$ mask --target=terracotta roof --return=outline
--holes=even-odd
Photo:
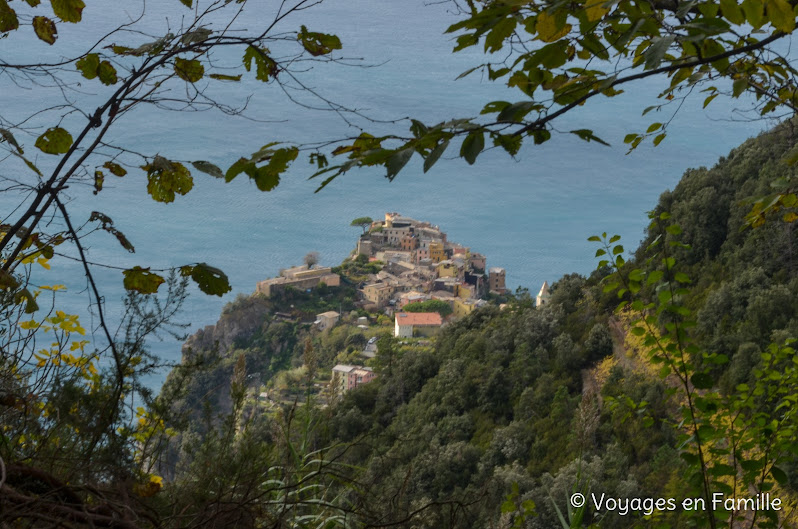
[[[436,312],[428,313],[410,313],[400,312],[395,315],[399,325],[430,326],[440,326],[442,322],[440,314]]]

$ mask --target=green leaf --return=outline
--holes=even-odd
[[[655,37],[652,42],[651,46],[642,54],[645,59],[645,69],[648,70],[657,68],[659,66],[668,50],[675,39],[675,35],[669,35],[662,37]]]
[[[15,11],[11,9],[6,0],[0,0],[0,34],[18,29],[19,25],[19,21]]]
[[[202,172],[210,175],[216,178],[224,178],[224,175],[221,169],[217,166],[209,162],[205,161],[192,161],[192,166],[196,169]]]
[[[759,459],[750,459],[748,460],[744,459],[740,459],[739,463],[742,469],[749,472],[757,472],[761,470],[765,466],[766,462],[764,458]]]
[[[94,79],[98,74],[99,65],[100,65],[99,55],[95,53],[90,53],[75,62],[78,70],[82,72],[83,76],[88,79]]]
[[[250,159],[242,157],[233,164],[228,169],[225,174],[225,181],[229,183],[231,181],[243,171],[252,177],[255,175],[256,165]]]
[[[699,463],[699,459],[697,455],[687,452],[682,452],[680,455],[681,458],[689,464],[691,465],[695,465]]]
[[[592,130],[586,129],[578,129],[576,130],[571,130],[570,132],[576,135],[583,140],[589,142],[594,141],[601,144],[606,146],[610,146],[610,144],[598,137],[593,134]]]
[[[84,2],[81,0],[51,0],[52,8],[56,16],[57,16],[63,21],[73,23],[80,22],[82,17],[82,11],[85,6]]]
[[[197,60],[192,59],[188,60],[180,58],[175,59],[174,69],[175,73],[183,80],[192,83],[199,81],[204,76],[204,66]]]
[[[116,84],[118,80],[116,71],[109,61],[103,60],[99,65],[97,72],[100,81],[105,85],[112,85]]]
[[[15,303],[20,304],[24,302],[25,303],[25,307],[24,311],[26,314],[30,314],[36,311],[39,307],[37,303],[34,295],[26,288],[25,288],[15,293],[14,298]]]
[[[197,42],[201,42],[209,37],[213,32],[213,31],[207,28],[198,28],[184,34],[181,38],[181,43],[185,45],[189,45]]]
[[[46,17],[42,16],[37,16],[33,18],[33,25],[35,32],[39,39],[51,45],[55,43],[57,36],[57,29],[54,22]]]
[[[181,267],[181,273],[185,276],[190,276],[195,283],[197,284],[201,291],[207,294],[221,296],[232,290],[227,276],[219,269],[210,266],[205,263],[199,263],[193,266]]]
[[[736,475],[736,469],[730,465],[718,463],[715,463],[709,470],[709,474],[716,477],[727,476],[732,476]]]
[[[670,234],[675,236],[679,235],[683,232],[682,231],[681,227],[677,224],[672,224],[666,227],[666,231]]]
[[[243,172],[253,179],[260,191],[270,191],[279,184],[280,174],[284,172],[292,161],[297,158],[299,150],[295,147],[276,149],[270,148],[276,143],[270,143],[257,152],[253,154],[251,158],[241,158],[230,167],[225,174],[225,181],[230,182],[239,174]],[[256,164],[268,160],[268,165],[259,168]]]
[[[49,129],[36,140],[35,145],[37,148],[46,153],[56,155],[68,152],[73,142],[73,138],[65,129],[58,127],[54,127]]]
[[[605,16],[610,10],[609,8],[605,7],[606,2],[603,0],[588,0],[585,5],[585,11],[587,18],[588,22],[594,22],[599,20]]]
[[[25,0],[31,7],[35,7],[39,5],[41,2],[41,0]]]
[[[522,138],[520,135],[506,134],[497,134],[494,138],[494,145],[498,147],[502,147],[505,151],[512,156],[515,156],[519,151],[522,145]]]
[[[503,47],[505,40],[513,34],[517,23],[516,19],[512,17],[506,17],[501,19],[485,37],[485,51],[491,53],[498,51]]]
[[[640,282],[645,278],[645,273],[640,269],[635,269],[630,272],[628,277],[631,281]]]
[[[587,33],[579,42],[588,53],[602,60],[606,60],[609,59],[609,53],[607,49],[597,37],[592,33]]]
[[[122,177],[126,175],[127,171],[120,165],[110,161],[108,161],[103,164],[103,167],[107,169],[114,175],[118,177]]]
[[[142,167],[147,173],[148,179],[147,190],[154,200],[159,202],[168,203],[173,202],[176,194],[184,195],[192,189],[193,185],[193,179],[187,168],[178,162],[170,161],[160,156],[156,155],[152,162]]]
[[[539,145],[548,141],[551,137],[551,132],[546,129],[536,129],[531,132],[533,137],[534,143],[535,145]]]
[[[247,71],[251,70],[253,60],[256,66],[256,79],[265,82],[269,81],[270,76],[274,77],[278,74],[278,69],[274,60],[267,55],[268,50],[259,48],[252,46],[248,46],[243,57],[243,63]]]
[[[157,274],[150,272],[150,268],[144,268],[136,266],[131,269],[123,270],[123,283],[125,290],[134,291],[144,294],[154,294],[165,281],[165,279]]]
[[[560,39],[569,33],[572,27],[571,25],[566,23],[567,17],[564,11],[551,15],[545,11],[541,11],[538,15],[535,28],[539,37],[543,42],[550,43]]]
[[[186,6],[190,8],[192,7],[193,1],[194,0],[180,0],[181,3]]]
[[[301,43],[305,50],[313,56],[318,56],[328,54],[335,50],[342,48],[341,41],[337,36],[333,35],[315,32],[310,32],[303,24],[297,36],[297,40]]]
[[[745,16],[740,6],[736,0],[720,0],[720,6],[722,14],[727,20],[733,24],[738,25],[745,23]]]
[[[426,173],[438,160],[448,147],[450,141],[447,139],[437,145],[427,156],[424,161],[423,168],[423,172]]]
[[[261,191],[270,191],[278,185],[280,180],[280,176],[288,167],[291,162],[295,160],[298,155],[298,148],[294,147],[276,149],[270,157],[269,162],[266,166],[258,168],[257,173],[254,179],[257,186]]]
[[[530,112],[540,107],[540,105],[532,101],[521,101],[504,106],[500,111],[496,119],[498,121],[519,122]]]
[[[465,140],[463,141],[460,152],[460,156],[462,157],[472,166],[475,162],[477,157],[484,148],[484,135],[482,131],[474,131],[469,133]]]
[[[93,194],[98,194],[102,190],[104,182],[105,177],[102,171],[97,170],[94,174],[94,189]]]
[[[763,25],[765,21],[764,14],[764,2],[761,0],[744,0],[742,3],[742,8],[744,12],[747,22],[756,29],[757,29]]]
[[[386,163],[387,174],[386,175],[388,179],[393,180],[395,177],[407,163],[411,158],[414,151],[412,148],[405,148],[398,151],[389,157]]]
[[[653,142],[654,146],[658,146],[664,139],[666,137],[666,133],[661,133],[654,138]]]
[[[714,381],[712,377],[707,373],[699,373],[701,372],[691,375],[690,379],[693,385],[697,389],[709,389],[713,387]]]
[[[209,77],[216,80],[228,81],[232,81],[237,82],[241,80],[242,76],[241,74],[235,76],[231,75],[217,74],[209,74]]]
[[[24,154],[24,152],[20,145],[16,140],[13,134],[8,130],[4,128],[0,128],[0,144],[4,141],[8,143],[14,147],[19,154]]]
[[[743,77],[737,79],[733,81],[732,97],[736,98],[740,96],[747,88],[749,83],[747,78]]]
[[[788,479],[787,474],[782,470],[775,466],[771,466],[770,472],[773,478],[780,484],[788,484]]]
[[[16,289],[20,284],[19,280],[16,279],[12,273],[5,271],[0,269],[0,290]]]

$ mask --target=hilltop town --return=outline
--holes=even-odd
[[[384,311],[390,315],[409,304],[432,300],[442,301],[451,306],[453,317],[461,317],[484,305],[487,293],[502,294],[507,293],[505,268],[487,266],[487,257],[447,238],[447,234],[431,223],[402,216],[395,212],[385,214],[385,219],[363,224],[364,231],[357,241],[355,252],[350,258],[354,261],[376,264],[380,271],[370,274],[358,286],[360,297],[358,305],[370,312]],[[328,286],[340,286],[341,277],[329,267],[313,267],[306,265],[283,270],[278,277],[257,283],[256,292],[268,296],[289,287],[302,290],[312,289],[323,283]],[[548,285],[544,284],[537,299],[538,306],[548,300]]]
[[[446,321],[460,318],[487,304],[487,297],[507,294],[505,268],[487,266],[487,257],[451,240],[439,226],[391,212],[385,214],[384,220],[373,220],[368,217],[356,218],[351,224],[363,230],[350,257],[338,268],[319,266],[312,261],[303,265],[282,270],[279,276],[256,283],[256,293],[270,298],[289,291],[311,292],[321,287],[339,287],[343,282],[356,288],[357,298],[353,303],[360,315],[352,322],[365,332],[377,320],[387,325],[386,317],[393,320],[393,337],[397,339],[429,338],[434,335]],[[370,367],[359,365],[339,364],[332,368],[333,386],[340,393],[372,380],[375,376]],[[313,325],[319,333],[337,326],[342,315],[333,309],[316,314]],[[365,344],[361,354],[362,361],[374,358],[377,348],[376,335]],[[544,283],[535,300],[539,306],[549,301],[548,283]]]

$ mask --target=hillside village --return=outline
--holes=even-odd
[[[256,283],[256,293],[270,298],[289,289],[310,292],[322,286],[338,288],[349,263],[363,267],[369,271],[362,275],[347,275],[346,281],[355,283],[358,298],[354,303],[362,315],[356,319],[356,325],[365,331],[379,319],[384,323],[386,317],[393,321],[393,338],[401,340],[432,337],[448,321],[458,319],[487,304],[489,295],[507,295],[505,268],[488,266],[486,256],[449,239],[439,226],[391,212],[385,214],[384,219],[375,221],[367,217],[353,221],[353,225],[363,227],[363,232],[358,238],[355,250],[340,268],[318,266],[313,263],[282,270],[279,276]],[[339,364],[333,367],[330,388],[338,394],[375,379],[376,375],[370,367],[361,365]],[[332,310],[317,314],[313,326],[322,332],[336,326],[343,315]],[[366,363],[377,354],[376,334],[364,346],[361,357]],[[536,306],[547,304],[550,294],[548,284],[544,282],[536,298]]]

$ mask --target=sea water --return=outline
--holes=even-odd
[[[552,140],[541,146],[527,145],[515,159],[495,149],[483,153],[473,167],[456,157],[456,146],[426,175],[415,157],[392,183],[379,168],[351,171],[316,194],[317,180],[308,180],[314,169],[300,158],[273,192],[261,193],[243,174],[230,184],[196,172],[194,190],[170,204],[154,203],[146,193],[146,175],[135,169],[122,179],[107,175],[104,190],[95,197],[87,185],[69,189],[70,209],[81,224],[94,209],[108,214],[137,248],[130,255],[107,233],[95,233],[86,240],[91,261],[127,267],[137,265],[161,268],[203,261],[226,271],[234,290],[221,298],[204,295],[194,288],[179,319],[192,331],[216,321],[223,306],[239,293],[253,293],[256,281],[275,276],[281,268],[300,264],[305,253],[317,251],[324,265],[337,265],[353,248],[360,229],[348,225],[359,216],[381,217],[389,210],[439,225],[451,239],[487,256],[488,265],[506,268],[508,287],[525,286],[535,293],[545,279],[551,283],[571,271],[587,275],[596,265],[588,236],[604,231],[623,235],[629,250],[642,238],[647,215],[662,191],[673,187],[687,168],[713,164],[735,146],[770,124],[734,118],[733,110],[747,103],[717,100],[705,110],[700,96],[688,99],[668,128],[669,136],[657,149],[645,144],[627,156],[624,134],[643,131],[652,121],[667,122],[677,105],[641,117],[642,109],[660,102],[654,96],[667,85],[661,78],[628,85],[628,92],[616,98],[596,98],[556,123]],[[481,78],[479,72],[457,81],[459,73],[486,60],[478,48],[452,55],[453,39],[443,31],[458,19],[445,2],[428,5],[422,0],[325,0],[324,4],[299,14],[282,29],[307,28],[339,35],[351,66],[316,64],[301,76],[307,87],[344,106],[376,120],[395,120],[410,116],[431,124],[452,118],[477,116],[484,103],[493,100],[522,101],[523,95]],[[357,135],[363,130],[407,132],[408,123],[375,123],[334,112],[301,108],[275,87],[265,87],[250,77],[240,84],[213,84],[209,93],[223,100],[242,103],[250,96],[246,120],[213,112],[166,112],[150,107],[137,110],[117,123],[109,138],[131,150],[186,161],[204,159],[225,167],[269,142],[283,140],[303,143]],[[80,48],[81,39],[123,21],[115,2],[92,0],[84,12],[84,24],[59,26],[62,49],[31,40],[23,50],[0,41],[0,54],[5,61]],[[85,326],[96,330],[97,319],[88,312],[90,300],[79,264],[65,259],[54,259],[51,271],[36,276],[41,283],[65,283],[71,291],[58,302],[82,314]],[[5,120],[51,104],[51,91],[18,89],[6,79],[0,82],[0,107]],[[154,38],[179,25],[185,12],[177,0],[148,4],[149,34]],[[119,318],[123,293],[121,271],[94,267],[112,321]],[[166,362],[180,359],[180,342],[168,337],[150,345]],[[244,23],[262,23],[273,6],[251,2]],[[566,132],[578,128],[589,128],[613,146],[586,143]],[[0,202],[5,217],[18,202],[18,196],[3,192]],[[117,44],[142,42],[138,35],[118,35]],[[305,103],[320,106],[306,91],[291,92]],[[84,81],[84,91],[103,95],[98,83]],[[51,157],[39,154],[36,163],[52,163]],[[125,9],[134,17],[137,3],[130,2]]]

